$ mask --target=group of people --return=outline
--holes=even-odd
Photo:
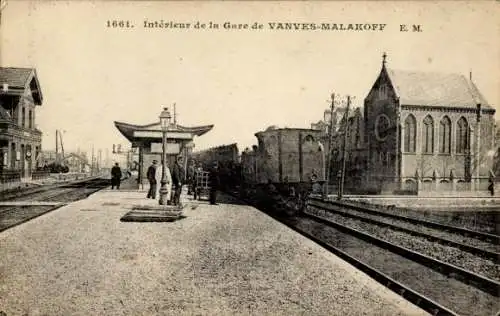
[[[179,205],[183,184],[188,184],[188,194],[192,194],[195,189],[197,172],[203,171],[201,167],[197,167],[193,162],[189,165],[186,173],[183,165],[184,159],[182,156],[178,156],[171,170],[167,165],[165,172],[165,184],[167,191],[167,204],[172,205]],[[148,167],[146,175],[150,185],[149,190],[147,194],[147,198],[156,199],[157,196],[160,196],[160,190],[162,185],[163,169],[163,164],[158,164],[158,160],[153,160],[151,165]],[[210,204],[215,205],[216,203],[217,190],[219,186],[218,166],[216,162],[209,172],[210,193],[209,196]],[[112,189],[119,189],[122,176],[122,172],[117,162],[111,170],[111,181]]]
[[[183,156],[178,156],[172,170],[167,166],[165,170],[165,184],[167,189],[168,203],[170,205],[180,205],[180,196],[182,191],[182,187],[185,182],[185,172],[183,166]],[[150,185],[147,198],[156,199],[162,184],[163,168],[162,164],[158,165],[158,160],[153,160],[152,164],[148,168],[146,176]]]
[[[197,173],[203,171],[200,165],[197,167],[193,160],[189,165],[186,174],[183,165],[183,156],[178,156],[171,172],[169,168],[166,169],[166,184],[168,193],[170,204],[177,205],[179,204],[182,188],[185,183],[188,187],[188,194],[193,194],[196,189],[196,183]],[[150,184],[150,188],[146,197],[155,199],[159,192],[159,183],[161,183],[162,171],[162,166],[157,165],[158,160],[154,160],[152,164],[148,169],[147,174],[147,178]],[[209,199],[211,205],[216,205],[217,193],[219,186],[218,164],[215,162],[209,172],[209,182],[210,186]]]

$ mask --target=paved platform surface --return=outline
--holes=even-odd
[[[409,303],[326,250],[255,209],[226,196],[219,205],[212,206],[205,202],[191,201],[184,196],[184,219],[169,223],[140,223],[120,222],[120,218],[135,205],[157,205],[157,200],[145,199],[146,192],[105,190],[94,194],[88,198],[65,206],[29,222],[0,233],[0,311],[12,315],[427,315],[422,310]]]

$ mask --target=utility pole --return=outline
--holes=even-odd
[[[61,155],[63,161],[64,159],[64,149],[62,135],[61,130],[59,133],[59,137],[61,148]],[[62,132],[66,132],[64,129]]]
[[[481,135],[481,105],[479,102],[477,105],[476,126],[476,153],[475,157],[476,163],[475,162],[476,173],[475,177],[476,177],[476,189],[477,191],[480,183],[480,155],[481,149],[480,145]]]
[[[176,107],[176,103],[173,104],[174,112],[173,118],[174,120],[174,125],[178,124],[177,123],[177,119],[176,121],[177,116]]]
[[[401,189],[400,176],[400,159],[401,159],[400,155],[401,149],[400,142],[401,142],[400,138],[400,134],[401,126],[400,128],[401,112],[401,107],[398,98],[396,110],[397,111],[396,120],[396,142],[395,163],[395,180],[397,184],[398,189]]]
[[[347,148],[348,125],[349,114],[350,102],[350,96],[347,96],[347,105],[345,115],[345,124],[344,129],[343,148],[342,167],[341,178],[341,182],[339,187],[338,198],[339,200],[342,199],[343,191],[344,187],[345,175],[346,164]]]
[[[94,145],[92,145],[92,150],[91,165],[91,176],[95,175],[94,174]]]
[[[59,133],[57,129],[56,130],[56,135],[55,137],[56,145],[55,162],[58,163],[59,163],[59,148],[58,146],[59,142],[58,138],[58,133]]]
[[[328,196],[329,190],[330,169],[331,163],[331,159],[333,143],[333,123],[334,121],[333,114],[335,98],[335,93],[331,94],[330,116],[330,123],[328,131],[328,151],[326,164],[325,171],[325,179],[324,191],[324,196],[325,200]]]
[[[97,168],[97,169],[99,173],[102,166],[102,149],[99,149],[98,152]]]

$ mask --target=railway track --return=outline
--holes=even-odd
[[[333,200],[325,201],[318,198],[311,198],[310,201],[326,209],[330,209],[333,207],[343,207],[359,211],[364,213],[381,217],[396,219],[423,226],[460,234],[467,237],[471,237],[496,244],[496,245],[500,244],[500,236],[498,235],[477,231],[461,227],[447,225],[431,221],[409,217],[385,212],[369,207],[357,205],[353,203],[334,201]]]
[[[410,250],[334,221],[307,213],[294,217],[283,216],[277,213],[273,206],[259,208],[264,212],[301,234],[314,241],[338,256],[347,261],[399,295],[433,315],[498,315],[500,308],[498,297],[500,293],[500,283],[487,277],[436,259],[424,254]],[[487,254],[478,247],[474,250],[466,245],[461,250],[495,261],[492,254]],[[486,241],[491,242],[494,238],[480,236],[478,242]],[[440,242],[435,239],[430,238],[428,242]],[[249,200],[245,202],[252,204]]]
[[[422,227],[414,223],[407,225],[399,219],[394,220],[390,219],[382,219],[378,216],[362,212],[358,210],[348,210],[339,206],[333,205],[327,205],[325,208],[325,203],[315,200],[311,200],[307,205],[318,210],[324,210],[331,213],[361,221],[365,223],[376,225],[385,228],[402,232],[413,236],[422,237],[430,241],[436,242],[443,245],[450,246],[477,256],[488,259],[498,264],[500,259],[500,254],[498,251],[498,245],[494,243],[488,243],[484,241],[477,242],[459,234],[451,232],[439,233]]]
[[[489,278],[479,274],[434,258],[416,251],[406,248],[351,227],[329,219],[307,213],[304,213],[304,216],[311,218],[316,221],[339,230],[383,248],[391,251],[428,267],[442,273],[455,278],[463,282],[478,288],[485,292],[498,297],[500,294],[500,284],[497,280],[493,280]]]
[[[392,245],[376,242],[362,234],[353,233],[353,230],[342,225],[332,225],[317,217],[306,215],[305,216],[291,220],[281,218],[280,221],[301,234],[309,238],[358,268],[401,296],[433,315],[495,315],[499,308],[497,292],[493,294],[494,290],[480,276],[479,281],[465,279],[471,274],[466,271],[451,269],[441,263],[438,267],[432,266],[433,259],[419,254],[405,251],[399,252]],[[458,280],[453,274],[460,273],[462,278]]]
[[[0,207],[0,232],[21,224],[54,210],[68,203],[84,198],[93,193],[109,186],[109,180],[97,178],[88,180],[54,187],[50,187],[38,192],[30,192],[24,196],[18,196],[17,198],[8,200],[14,204]],[[28,203],[33,201],[33,206]],[[45,204],[38,202],[47,202]]]
[[[87,179],[64,183],[59,183],[32,188],[27,189],[19,191],[9,192],[2,192],[0,198],[0,202],[17,201],[24,201],[29,200],[38,199],[42,198],[43,194],[62,188],[69,188],[76,185],[77,186],[83,183],[87,183],[89,181],[95,181],[101,178],[98,177],[93,177]]]

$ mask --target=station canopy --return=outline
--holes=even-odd
[[[137,125],[115,121],[114,123],[116,127],[121,133],[127,139],[132,143],[132,147],[139,147],[144,146],[144,144],[161,142],[162,138],[162,131],[160,122],[144,125]],[[200,136],[210,131],[214,125],[207,125],[191,127],[187,127],[180,125],[171,123],[167,131],[167,141],[177,143],[187,143],[193,140],[194,136]]]

